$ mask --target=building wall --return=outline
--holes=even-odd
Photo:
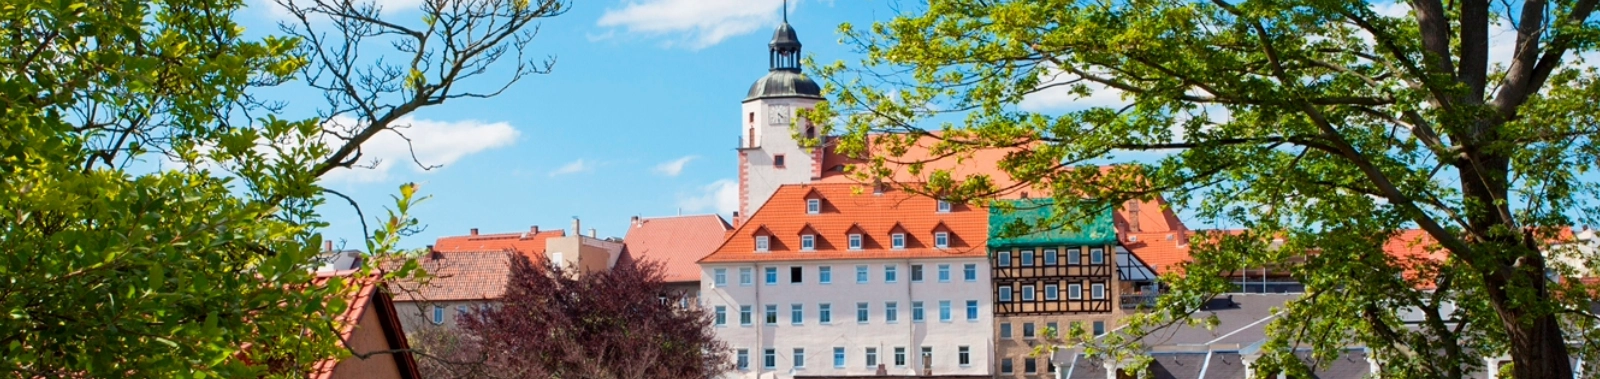
[[[815,166],[819,164],[816,152],[801,148],[789,123],[773,123],[771,119],[775,106],[787,107],[790,119],[795,117],[795,110],[814,106],[819,101],[812,99],[789,98],[785,99],[763,99],[742,103],[740,130],[745,157],[742,161],[745,177],[741,182],[747,195],[747,202],[740,207],[741,215],[746,218],[759,208],[784,184],[808,183],[813,179]],[[783,154],[785,163],[782,168],[774,167],[774,157]],[[755,144],[751,144],[751,131],[753,131]]]
[[[614,266],[621,250],[621,244],[616,242],[601,240],[587,236],[574,235],[546,239],[546,256],[552,260],[559,256],[563,267],[578,267],[581,273],[604,271]]]
[[[748,349],[749,370],[735,370],[724,376],[732,378],[788,378],[798,375],[874,375],[878,367],[865,365],[865,348],[876,347],[878,363],[886,365],[889,375],[907,375],[921,372],[920,346],[933,347],[932,371],[933,375],[988,375],[991,366],[993,318],[989,271],[984,258],[945,258],[941,259],[851,260],[702,265],[702,302],[708,311],[715,313],[717,306],[725,306],[727,324],[714,326],[717,336],[735,350]],[[766,303],[778,306],[777,324],[765,324],[763,314]],[[822,303],[831,304],[832,323],[819,325],[819,310]],[[768,347],[776,350],[776,367],[763,368],[763,350]],[[924,281],[912,283],[909,265],[924,264]],[[913,322],[912,301],[923,301],[925,321]],[[951,321],[940,321],[939,304],[943,299],[951,302]],[[868,323],[857,322],[857,302],[869,303]],[[770,286],[763,281],[766,266],[778,269],[778,283]],[[740,305],[751,305],[752,325],[740,325]],[[893,323],[886,322],[886,303],[897,302],[898,320]],[[802,325],[794,325],[791,318],[791,304],[803,305]],[[805,349],[805,368],[794,368],[793,348]],[[959,366],[956,355],[960,346],[969,347],[970,364]],[[906,347],[906,366],[894,366],[895,347]],[[845,367],[834,366],[833,348],[845,348]],[[950,282],[938,281],[939,264],[951,264]],[[975,265],[976,280],[964,281],[961,269],[965,264]],[[820,266],[831,267],[832,283],[818,283]],[[886,284],[884,265],[895,265],[898,281]],[[978,318],[967,320],[965,302],[977,301]],[[869,266],[867,283],[856,283],[857,265]],[[803,267],[802,283],[790,283],[790,267]],[[740,284],[740,267],[752,268],[752,284]],[[727,285],[719,287],[714,284],[716,269],[726,269]]]
[[[1034,345],[1048,343],[1043,330],[1056,322],[1057,334],[1064,335],[1075,321],[1087,332],[1093,334],[1095,321],[1102,322],[1103,332],[1113,330],[1127,313],[1120,305],[1120,296],[1124,286],[1117,272],[1116,245],[1101,246],[1082,246],[1079,266],[1069,266],[1066,254],[1072,248],[1080,246],[1053,246],[1060,254],[1056,266],[1042,266],[1044,262],[1043,248],[1035,248],[1034,266],[1021,267],[1021,248],[995,248],[990,251],[1010,251],[1012,271],[1022,273],[1021,277],[995,280],[995,287],[1003,281],[1016,283],[1013,301],[1022,303],[1020,284],[1031,283],[1035,284],[1036,299],[1045,301],[1045,287],[1039,283],[1058,283],[1060,305],[1020,304],[1012,307],[1018,313],[1012,314],[997,309],[993,331],[995,350],[994,372],[996,378],[1055,378],[1055,366],[1047,355],[1033,356]],[[1106,286],[1104,304],[1091,307],[1071,303],[1068,299],[1066,282],[1082,283],[1082,299],[1093,302],[1090,284],[1091,276],[1102,277]],[[1090,248],[1103,248],[1105,263],[1102,269],[1090,269]],[[1003,373],[1003,364],[1006,359],[1012,360],[1011,373]],[[1033,372],[1028,372],[1026,363],[1031,360],[1035,363]],[[1032,338],[1025,335],[1030,323],[1034,329]],[[1009,324],[1010,336],[1005,336],[1003,331]]]
[[[374,354],[363,359],[356,356],[348,357],[335,365],[331,378],[336,379],[346,379],[369,378],[378,379],[401,378],[400,370],[392,354]],[[370,305],[361,317],[351,336],[349,343],[352,353],[368,353],[395,349],[387,341],[376,309]]]
[[[456,328],[456,318],[460,312],[460,307],[465,307],[469,311],[488,303],[484,301],[448,301],[408,302],[395,301],[395,308],[404,330],[411,331],[422,330],[419,328],[433,328],[437,327]],[[443,322],[436,324],[432,318],[434,305],[444,307]]]

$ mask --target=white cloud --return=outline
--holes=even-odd
[[[659,164],[655,168],[656,172],[666,176],[673,177],[678,176],[689,162],[699,157],[691,155],[690,156],[686,156]]]
[[[585,161],[584,159],[579,159],[568,163],[555,170],[550,172],[549,176],[557,176],[584,172],[592,170],[594,165]]]
[[[430,172],[417,164],[432,166],[448,166],[466,156],[487,150],[511,145],[519,135],[518,131],[505,122],[488,123],[472,120],[451,122],[419,119],[408,116],[396,121],[397,130],[380,132],[364,143],[361,149],[362,156],[359,165],[376,164],[369,168],[336,169],[323,177],[324,181],[333,182],[367,183],[387,180],[393,168],[399,165],[410,166],[413,172]],[[334,118],[330,123],[341,125],[350,125],[355,120],[345,117]],[[338,145],[330,145],[330,149],[336,149]],[[328,143],[332,144],[338,142],[330,139]]]
[[[1023,110],[1037,112],[1051,110],[1078,110],[1096,107],[1119,107],[1130,103],[1122,99],[1123,92],[1095,83],[1084,83],[1090,90],[1090,94],[1086,96],[1081,96],[1073,92],[1072,85],[1065,84],[1079,77],[1048,66],[1045,72],[1041,74],[1040,88],[1055,85],[1051,87],[1026,95],[1018,105]]]
[[[736,181],[731,179],[722,179],[702,187],[695,194],[679,194],[678,205],[683,211],[692,212],[701,212],[707,210],[712,210],[720,214],[730,214],[738,209],[738,185]]]
[[[664,43],[669,46],[679,43],[685,44],[691,49],[700,49],[714,45],[730,37],[749,33],[774,24],[779,20],[783,4],[782,0],[639,0],[629,2],[620,9],[607,9],[597,22],[597,26],[612,28],[620,27],[629,32],[656,36],[671,35],[676,37],[673,41]]]

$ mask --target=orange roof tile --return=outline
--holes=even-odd
[[[852,183],[821,183],[805,185],[784,185],[711,254],[700,260],[701,263],[835,259],[860,259],[984,257],[988,218],[987,209],[975,206],[955,205],[950,213],[937,213],[937,200],[892,189],[876,195],[871,188]],[[800,251],[801,230],[808,227],[817,232],[815,251]],[[848,231],[852,226],[864,230],[862,251],[848,250]],[[941,222],[950,232],[948,248],[933,247],[934,230]],[[890,229],[901,228],[907,232],[905,249],[890,249]],[[819,214],[806,214],[805,196],[813,191],[823,198]],[[755,252],[755,236],[759,232],[770,236],[770,252]]]
[[[1158,274],[1163,274],[1190,260],[1190,247],[1188,241],[1188,234],[1180,232],[1170,232],[1166,233],[1129,233],[1123,234],[1118,238],[1127,250],[1146,264]]]
[[[459,251],[418,257],[418,264],[432,276],[423,283],[409,281],[394,283],[397,288],[394,301],[446,301],[498,299],[503,295],[511,273],[510,261],[514,255],[506,251],[486,251],[482,252]]]
[[[565,230],[537,231],[536,227],[528,232],[516,233],[482,234],[459,236],[451,236],[439,237],[434,245],[434,251],[449,253],[465,251],[511,251],[527,257],[532,260],[538,260],[544,255],[547,238],[565,236]]]
[[[733,228],[719,216],[714,214],[640,219],[631,225],[624,238],[624,252],[618,263],[636,260],[649,260],[663,263],[664,280],[668,282],[699,282],[701,273],[696,262],[717,249]]]

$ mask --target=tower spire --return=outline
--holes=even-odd
[[[787,23],[787,0],[783,0],[783,4],[782,17],[784,23]]]

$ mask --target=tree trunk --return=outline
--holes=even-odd
[[[1501,313],[1511,344],[1510,355],[1513,362],[1513,371],[1517,379],[1544,378],[1574,378],[1567,348],[1560,326],[1554,314],[1546,314],[1539,317],[1530,325],[1521,322],[1517,319],[1507,318],[1505,313]]]

